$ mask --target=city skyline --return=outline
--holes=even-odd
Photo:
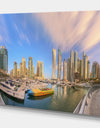
[[[77,53],[76,49],[74,53],[72,49],[70,52],[70,57],[65,59],[62,62],[62,58],[61,51],[62,50],[58,49],[58,63],[56,66],[56,49],[53,48],[52,51],[52,75],[51,79],[55,79],[67,81],[74,81],[76,79],[84,80],[92,78],[100,78],[100,66],[98,62],[94,61],[92,65],[88,58],[88,56],[83,51],[83,55],[80,59],[78,56],[78,51]],[[43,70],[43,62],[37,61],[37,69],[35,74],[35,68],[33,64],[33,58],[31,57],[29,57],[28,65],[28,69],[26,66],[26,61],[24,57],[23,56],[22,61],[19,65],[19,68],[17,68],[17,62],[14,61],[14,68],[10,71],[10,75],[13,77],[22,77],[40,79],[44,79]],[[61,76],[62,72],[63,74],[63,79]],[[56,73],[55,71],[57,71],[57,74]],[[0,47],[3,48],[3,47],[4,46]],[[57,75],[57,77],[55,76]]]
[[[52,48],[56,49],[56,52],[59,48],[61,49],[62,57],[62,63],[64,59],[68,59],[70,56],[70,52],[73,48],[73,52],[78,51],[78,57],[81,58],[84,50],[87,55],[88,55],[88,59],[90,60],[91,64],[95,61],[96,61],[100,64],[99,54],[100,52],[99,47],[100,49],[100,42],[99,44],[100,36],[99,32],[100,12],[98,11],[89,11],[87,12],[71,12],[49,13],[41,13],[35,14],[37,13],[29,14],[0,14],[0,26],[1,30],[0,35],[0,46],[5,45],[9,52],[8,59],[8,71],[9,73],[13,66],[13,62],[15,61],[19,64],[21,61],[22,57],[26,57],[26,65],[28,68],[28,58],[30,55],[33,59],[34,67],[35,67],[35,71],[36,73],[37,62],[38,60],[44,62],[44,77],[47,78],[51,78],[52,76]],[[56,59],[56,64],[58,63],[57,59],[58,55],[58,53],[57,52]],[[63,73],[61,73],[61,77],[63,77]],[[57,76],[57,70],[56,72],[56,78]],[[64,22],[67,21],[66,23]]]

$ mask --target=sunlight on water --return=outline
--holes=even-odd
[[[4,101],[7,105],[19,106],[24,107],[36,108],[50,110],[62,111],[69,112],[73,112],[75,108],[81,99],[87,91],[87,89],[81,88],[74,88],[76,89],[70,88],[67,86],[62,87],[60,86],[57,87],[56,85],[48,85],[48,87],[53,88],[55,90],[54,94],[46,96],[38,97],[29,97],[26,92],[25,99],[23,102],[21,101],[16,100],[10,97],[2,92],[1,91],[1,95]]]

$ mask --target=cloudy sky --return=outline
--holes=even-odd
[[[19,64],[21,61],[23,56],[24,57],[26,58],[27,67],[28,65],[28,57],[31,56],[33,57],[33,63],[35,67],[35,73],[36,71],[36,65],[38,60],[43,61],[44,63],[44,76],[50,78],[52,74],[52,48],[56,49],[61,48],[62,56],[62,62],[64,58],[67,59],[70,55],[70,50],[74,50],[73,51],[77,50],[78,51],[78,55],[81,59],[83,51],[85,51],[92,65],[93,61],[97,61],[100,63],[99,55],[100,53],[100,12],[98,11],[87,11],[85,12],[63,12],[45,13],[41,13],[21,14],[0,14],[0,45],[5,45],[8,50],[9,56],[9,72],[13,67],[13,62],[15,61]]]

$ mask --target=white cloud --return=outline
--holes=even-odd
[[[0,41],[2,44],[9,43],[10,42],[9,35],[7,28],[7,26],[4,19],[3,15],[0,15]]]
[[[25,34],[22,28],[22,30],[19,28],[18,27],[15,23],[14,26],[18,35],[19,40],[18,44],[21,46],[22,46],[22,42],[21,41],[23,40],[30,45],[30,41],[28,35],[27,37],[26,32]]]
[[[79,47],[80,45],[81,50],[86,50],[84,51],[90,50],[94,46],[99,43],[100,39],[100,12],[94,11],[88,11],[84,12],[64,12],[56,13],[58,12],[52,13],[40,13],[35,16],[38,18],[38,19],[43,25],[45,29],[45,32],[49,34],[55,47],[59,48],[60,47],[63,53],[64,52],[67,50],[70,50],[72,47],[78,43]]]

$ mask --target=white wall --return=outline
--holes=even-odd
[[[100,118],[83,116],[79,116],[66,113],[59,113],[51,111],[46,111],[31,109],[27,109],[12,107],[0,107],[0,128],[31,128],[51,128],[55,127],[62,128],[64,127],[69,128],[90,128],[88,127],[95,128],[100,128]],[[0,0],[0,13],[5,13],[12,12],[10,13],[19,12],[33,12],[52,11],[63,11],[82,10],[92,10],[97,9],[95,10],[100,10],[100,6],[99,2],[100,0],[15,0]]]

